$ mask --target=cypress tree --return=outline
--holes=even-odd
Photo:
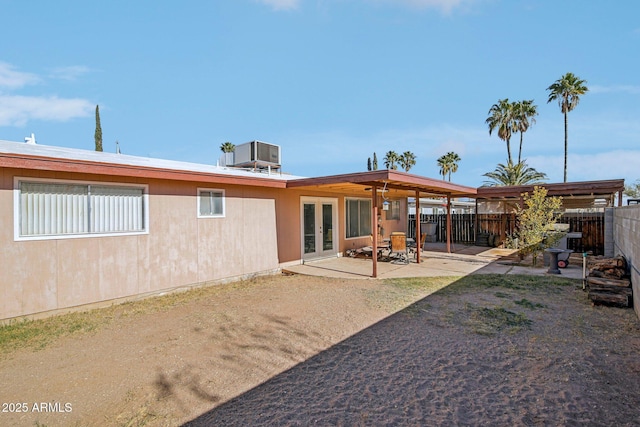
[[[367,170],[370,171],[372,170],[372,166],[371,157],[369,157],[367,163]]]
[[[373,170],[378,170],[378,162],[376,153],[374,151],[373,158]]]
[[[99,107],[97,104],[96,109],[96,124],[94,137],[95,141],[95,151],[103,152],[102,139],[102,132],[101,128],[99,111]]]

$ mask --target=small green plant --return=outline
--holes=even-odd
[[[533,194],[526,193],[522,194],[523,200],[523,205],[518,206],[516,212],[518,227],[516,233],[511,237],[512,241],[517,238],[518,244],[518,248],[521,259],[528,255],[532,255],[534,267],[536,264],[537,256],[545,249],[554,245],[556,239],[561,236],[553,236],[550,232],[559,217],[559,211],[562,204],[562,197],[547,197],[547,190],[543,187],[535,186]]]
[[[546,306],[542,304],[538,303],[534,303],[525,298],[522,299],[517,301],[514,301],[514,303],[523,307],[533,310],[539,308],[545,308]]]
[[[522,314],[512,312],[502,308],[484,308],[474,308],[472,311],[472,317],[476,322],[474,330],[477,333],[484,335],[492,335],[497,332],[507,329],[511,332],[517,332],[524,328],[530,327],[532,321],[528,319]]]

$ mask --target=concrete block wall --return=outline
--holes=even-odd
[[[612,218],[613,250],[613,256],[621,255],[625,257],[629,265],[633,290],[634,300],[634,310],[640,319],[640,205],[628,206],[608,209],[607,212]],[[606,223],[606,214],[605,216],[605,225]]]

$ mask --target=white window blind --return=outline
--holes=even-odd
[[[203,217],[220,216],[224,216],[224,192],[221,190],[199,190],[199,216]]]
[[[101,233],[140,232],[145,230],[144,217],[144,190],[140,188],[121,186],[111,186],[65,183],[49,183],[20,181],[20,193],[19,222],[20,236],[36,236],[69,235]]]
[[[91,186],[90,203],[91,208],[90,223],[91,232],[101,233],[143,231],[143,190],[139,188],[121,187]]]

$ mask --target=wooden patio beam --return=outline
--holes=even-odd
[[[372,188],[372,220],[371,218],[372,224],[371,230],[372,234],[372,277],[377,279],[377,269],[378,265],[377,261],[378,235],[378,217],[377,194],[377,185],[373,183]]]
[[[420,191],[416,188],[415,195],[415,207],[416,211],[415,215],[416,221],[416,232],[415,236],[416,244],[416,262],[419,264],[421,261],[421,249],[422,251],[421,242],[421,236],[420,213]],[[407,205],[408,207],[408,202]]]

